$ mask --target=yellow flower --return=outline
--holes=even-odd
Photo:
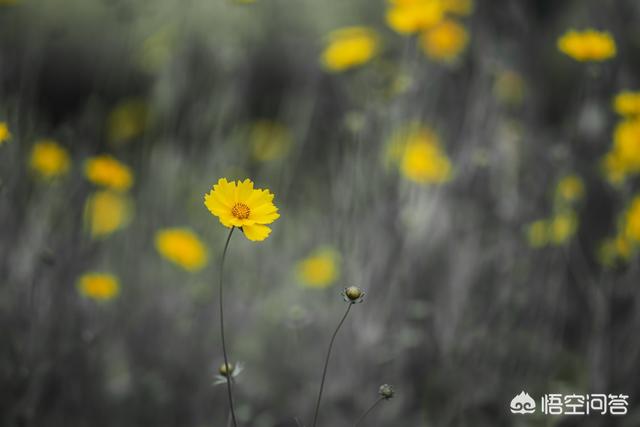
[[[614,131],[614,144],[612,149],[605,157],[603,163],[605,173],[609,181],[615,184],[620,183],[627,175],[632,174],[640,173],[640,119],[620,121]]]
[[[581,62],[590,61],[603,61],[611,58],[616,55],[616,44],[610,33],[606,32],[602,32],[592,29],[587,29],[583,31],[570,30],[558,39],[557,44],[559,50],[574,59]]]
[[[624,91],[616,95],[613,103],[615,112],[623,116],[636,116],[640,115],[640,92]]]
[[[130,99],[122,102],[115,107],[108,116],[107,122],[108,139],[112,142],[117,143],[126,142],[141,135],[145,130],[147,122],[147,105],[143,100],[137,99]]]
[[[549,226],[546,220],[536,220],[527,226],[526,232],[528,241],[531,247],[535,248],[539,248],[544,246],[548,244],[549,240]]]
[[[451,163],[441,147],[438,136],[428,127],[417,125],[412,125],[397,134],[392,141],[389,152],[390,160],[397,163],[400,170],[404,177],[415,182],[426,184],[442,183],[450,180],[452,173]]]
[[[0,145],[4,144],[3,143],[11,138],[11,134],[8,128],[8,126],[6,122],[0,122]]]
[[[117,160],[113,157],[105,154],[91,158],[86,161],[84,170],[87,179],[97,185],[103,186],[118,191],[125,191],[129,189],[133,182],[133,176],[130,168]]]
[[[330,32],[329,41],[321,56],[321,61],[327,71],[339,72],[359,66],[364,64],[371,60],[377,53],[379,49],[379,39],[376,33],[371,29],[364,27],[347,27]]]
[[[555,214],[551,219],[549,225],[549,239],[552,244],[561,245],[568,241],[575,233],[577,229],[577,218],[574,212],[570,211]]]
[[[155,239],[155,246],[159,253],[168,260],[174,263],[188,271],[197,271],[204,267],[207,263],[208,251],[206,247],[194,232],[185,228],[170,228],[157,231]]]
[[[282,157],[287,154],[292,144],[292,138],[287,128],[283,125],[276,122],[265,120],[258,120],[252,124],[250,134],[251,148],[253,157],[257,160],[266,162],[275,160]]]
[[[401,34],[412,34],[432,27],[437,24],[443,19],[445,11],[441,0],[392,0],[386,15],[386,19],[388,24],[392,29]]]
[[[222,177],[207,195],[206,193],[204,203],[211,213],[219,218],[221,224],[227,227],[236,227],[241,228],[245,236],[251,241],[261,241],[267,238],[271,232],[270,228],[266,226],[280,217],[278,209],[273,203],[274,195],[268,190],[255,189],[252,181],[248,179],[243,181],[229,182]]]
[[[556,194],[560,201],[567,202],[573,202],[578,200],[582,198],[584,194],[584,186],[582,181],[579,176],[575,175],[567,175],[560,180],[557,185],[556,190]]]
[[[605,240],[600,246],[598,253],[599,260],[604,265],[610,267],[614,266],[619,261],[625,262],[630,259],[632,251],[632,247],[629,241],[625,236],[620,234],[612,238]]]
[[[30,167],[43,178],[48,179],[54,178],[66,174],[70,167],[71,162],[67,150],[62,147],[54,140],[45,139],[37,142],[32,149],[30,157]]]
[[[450,62],[456,58],[465,48],[468,42],[468,36],[465,27],[452,20],[444,20],[443,22],[423,33],[421,37],[421,45],[426,55],[430,58],[439,61]]]
[[[91,195],[87,200],[85,204],[84,213],[85,225],[92,237],[104,237],[125,226],[129,223],[132,213],[132,208],[131,201],[127,197],[115,192],[109,191],[99,191]]]
[[[117,277],[106,273],[86,273],[79,278],[77,286],[79,291],[83,296],[99,301],[104,301],[112,299],[119,294],[120,286]]]
[[[298,262],[296,270],[299,280],[308,287],[317,288],[324,288],[330,286],[337,278],[339,274],[339,268],[340,256],[338,252],[330,248],[319,248],[306,258]]]
[[[442,0],[442,6],[445,12],[453,14],[462,16],[466,16],[470,14],[473,10],[474,4],[472,0]]]
[[[630,206],[626,212],[624,216],[624,235],[635,243],[640,243],[640,196],[635,196],[632,201]]]

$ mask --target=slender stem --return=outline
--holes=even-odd
[[[318,396],[316,404],[314,416],[312,426],[316,427],[317,419],[324,386],[329,361],[333,345],[338,332],[345,320],[350,310],[352,303],[348,303],[347,309],[344,315],[340,321],[332,336],[329,346],[327,354],[325,359],[322,377]]]
[[[223,297],[223,273],[225,260],[231,237],[235,228],[232,226],[227,238],[224,248],[221,260],[219,282],[219,303],[220,325],[220,329],[222,345],[225,367],[228,369],[229,366],[225,340],[224,328]],[[229,404],[231,416],[233,422],[233,426],[237,427],[237,423],[235,413],[232,394],[231,372],[227,372],[226,379]]]
[[[358,419],[354,425],[354,427],[356,427],[360,425],[360,424],[369,413],[384,399],[383,397],[379,397],[373,404],[373,405],[368,408]]]

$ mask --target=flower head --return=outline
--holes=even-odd
[[[188,271],[195,271],[199,270],[205,266],[207,261],[207,248],[193,231],[185,228],[170,228],[157,231],[155,239],[155,245],[157,250],[163,257]]]
[[[97,185],[103,186],[118,191],[125,191],[129,189],[133,182],[133,175],[130,168],[113,157],[105,154],[90,158],[85,163],[84,173],[87,179]]]
[[[602,32],[592,29],[588,29],[581,31],[571,30],[567,32],[558,39],[557,44],[559,50],[574,59],[581,62],[596,61],[604,61],[613,57],[616,55],[616,45],[614,40],[610,33],[606,32]]]
[[[244,367],[242,363],[239,362],[234,365],[233,363],[222,363],[218,369],[218,374],[214,376],[214,385],[225,384],[228,377],[232,380],[239,376],[239,374],[243,371]]]
[[[351,304],[359,303],[363,301],[365,294],[360,288],[355,286],[351,286],[344,289],[342,293],[343,299],[347,302]]]
[[[612,149],[605,155],[603,163],[605,174],[607,178],[611,183],[616,184],[622,182],[627,175],[640,173],[640,118],[628,119],[619,122],[614,131],[614,141]]]
[[[443,19],[445,12],[445,8],[441,0],[391,0],[389,9],[387,10],[386,19],[388,24],[392,29],[401,34],[411,34],[428,29],[436,25]]]
[[[137,99],[129,99],[120,103],[110,112],[107,122],[108,138],[111,142],[118,143],[126,142],[141,135],[145,130],[147,123],[147,105],[143,100]]]
[[[304,259],[298,262],[297,267],[297,274],[302,283],[309,287],[318,288],[324,288],[330,286],[337,278],[339,274],[339,266],[340,256],[338,252],[331,248],[320,248]]]
[[[549,239],[552,244],[557,245],[561,245],[567,242],[576,232],[578,224],[577,215],[572,211],[567,211],[565,212],[557,213],[550,219],[549,226]]]
[[[395,392],[392,386],[388,384],[382,384],[379,388],[378,393],[383,399],[388,400],[394,397],[395,393]]]
[[[7,141],[11,138],[11,134],[8,128],[8,126],[6,122],[0,122],[0,145]]]
[[[229,182],[222,177],[209,193],[205,195],[204,203],[211,213],[216,216],[225,227],[239,227],[248,239],[254,241],[261,241],[267,238],[272,230],[266,225],[272,223],[281,216],[273,202],[274,195],[267,189],[254,189],[254,183],[247,178],[243,181]]]
[[[623,91],[616,95],[614,99],[613,104],[615,112],[622,116],[629,117],[636,117],[640,116],[640,91],[632,92],[634,91]]]
[[[424,32],[421,37],[421,41],[422,47],[426,55],[433,60],[445,62],[452,62],[464,49],[468,42],[468,36],[465,27],[453,20],[446,19],[434,27]]]
[[[379,48],[379,40],[377,34],[371,29],[364,27],[346,27],[334,31],[330,33],[328,43],[323,52],[321,58],[322,63],[327,71],[339,72],[359,66],[364,64],[371,60],[377,53]]]
[[[564,177],[559,181],[556,188],[556,192],[558,199],[562,202],[573,202],[578,200],[582,198],[584,194],[584,185],[582,181],[579,176],[571,174]]]
[[[79,291],[83,296],[99,301],[104,301],[112,299],[118,295],[120,287],[118,279],[113,275],[105,273],[86,273],[79,278],[77,286]]]
[[[37,142],[32,149],[29,162],[31,169],[37,173],[41,178],[50,179],[66,174],[70,167],[71,162],[68,152],[54,140],[46,139]]]
[[[640,196],[636,196],[632,199],[631,203],[624,216],[624,235],[629,239],[636,244],[640,244]]]
[[[547,245],[549,240],[549,230],[548,221],[540,219],[533,222],[528,225],[526,229],[527,238],[530,246],[534,248],[539,248]]]
[[[104,237],[123,227],[129,223],[132,215],[132,204],[129,198],[117,192],[107,190],[93,193],[86,201],[84,211],[84,215],[85,225],[92,237]]]

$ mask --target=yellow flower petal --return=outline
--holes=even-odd
[[[271,232],[271,229],[264,225],[257,224],[253,225],[246,225],[241,228],[247,238],[252,241],[260,241],[264,240],[268,237]]]

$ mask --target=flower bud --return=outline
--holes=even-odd
[[[394,390],[392,386],[388,384],[384,384],[379,387],[378,395],[379,394],[383,399],[387,400],[390,399],[395,396],[394,395]]]
[[[233,373],[233,372],[235,368],[233,364],[231,363],[226,363],[228,364],[223,363],[219,368],[219,374],[225,377]]]
[[[355,286],[351,286],[344,289],[342,293],[344,300],[352,304],[362,302],[365,294],[361,289]]]

